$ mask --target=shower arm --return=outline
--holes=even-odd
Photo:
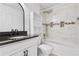
[[[23,6],[22,7],[21,3],[18,3],[21,8],[23,12],[23,31],[25,31],[25,12]]]

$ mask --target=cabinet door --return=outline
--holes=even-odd
[[[28,49],[28,56],[37,56],[37,46],[33,46],[29,48]]]
[[[27,48],[23,48],[22,46],[22,49],[20,48],[15,51],[14,50],[12,54],[9,55],[12,56],[28,56],[28,52]]]
[[[37,46],[33,46],[29,47],[27,50],[27,48],[19,51],[18,50],[9,56],[37,56]]]
[[[24,51],[22,49],[21,51],[17,51],[14,53],[9,56],[24,56]]]

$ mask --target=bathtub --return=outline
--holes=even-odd
[[[54,54],[58,56],[79,56],[79,47],[78,46],[74,44],[71,46],[72,45],[67,45],[56,42],[52,41],[47,41],[46,39],[45,44],[51,45],[53,49],[52,52],[52,54]]]

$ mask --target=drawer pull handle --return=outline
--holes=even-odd
[[[26,50],[26,56],[28,56],[28,50]]]
[[[25,51],[24,52],[24,56],[28,56],[28,50],[27,50]]]

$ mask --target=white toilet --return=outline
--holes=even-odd
[[[39,51],[39,56],[49,56],[51,53],[53,48],[51,48],[53,47],[47,44],[42,44],[38,47]]]

